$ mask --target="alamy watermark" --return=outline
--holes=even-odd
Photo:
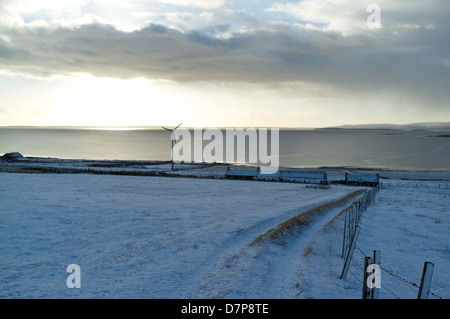
[[[261,174],[273,174],[277,172],[279,168],[279,128],[273,128],[269,129],[265,128],[228,128],[224,129],[212,128],[203,129],[201,128],[194,128],[192,133],[187,129],[181,128],[173,131],[173,138],[175,142],[172,151],[172,155],[174,163],[189,162],[194,162],[255,164],[260,165],[260,170]]]
[[[367,7],[366,12],[371,13],[367,19],[367,26],[372,29],[378,29],[382,27],[381,22],[381,9],[379,5],[375,4],[371,4]]]
[[[369,274],[366,281],[366,284],[369,289],[377,288],[381,288],[381,269],[379,265],[375,264],[371,264],[367,266],[366,272]]]
[[[81,288],[81,270],[79,265],[75,264],[71,264],[67,266],[66,272],[70,274],[66,280],[66,284],[68,288]]]

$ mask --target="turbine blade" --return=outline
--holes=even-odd
[[[172,130],[175,130],[183,124],[181,122],[177,127]]]
[[[173,132],[173,130],[163,127],[162,128],[170,132]]]

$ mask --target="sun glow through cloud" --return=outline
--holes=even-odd
[[[89,76],[84,76],[76,79],[76,83],[72,91],[53,104],[56,115],[55,122],[65,125],[100,126],[145,126],[158,125],[158,123],[170,123],[172,119],[179,120],[177,114],[182,115],[185,111],[184,105],[170,90],[167,83],[158,83],[143,79],[123,80],[111,78],[97,78]]]

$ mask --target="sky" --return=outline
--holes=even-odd
[[[51,126],[138,126],[179,125],[197,127],[321,127],[348,124],[385,123],[401,124],[423,122],[450,122],[450,0],[305,0],[299,1],[233,0],[156,0],[152,1],[84,0],[0,0],[0,126],[23,126],[28,125]]]

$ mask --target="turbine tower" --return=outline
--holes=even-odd
[[[164,129],[170,132],[171,132],[171,170],[174,170],[173,152],[174,140],[175,140],[173,132],[183,124],[181,123],[173,129],[169,129],[165,127],[161,127]]]

